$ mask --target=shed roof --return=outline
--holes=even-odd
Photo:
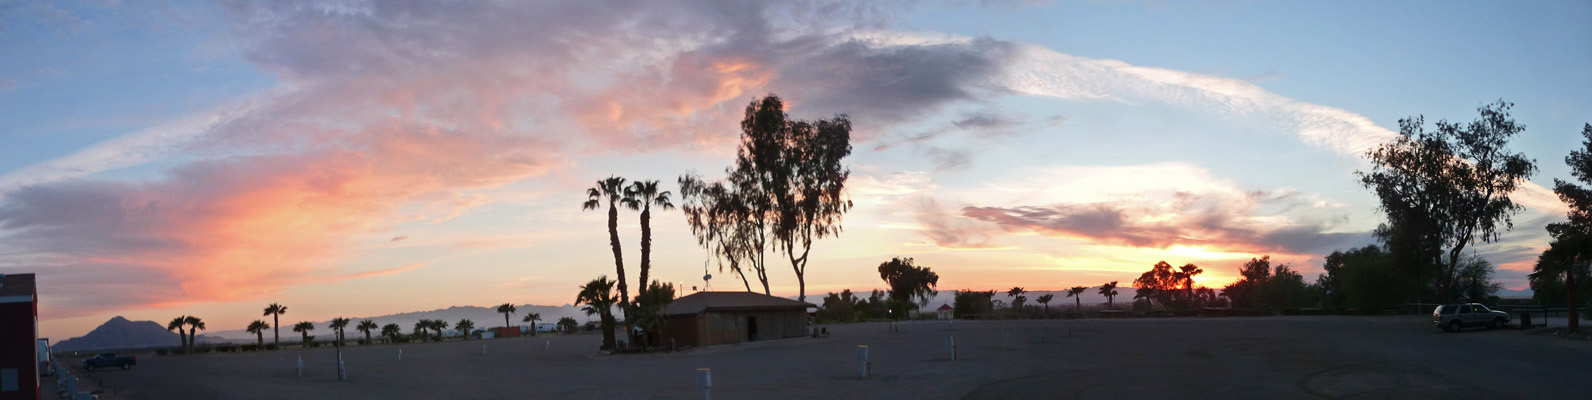
[[[751,311],[774,310],[804,310],[813,305],[809,303],[751,292],[700,292],[675,299],[664,310],[664,315],[674,315],[695,314],[707,311]]]
[[[32,301],[36,291],[34,278],[34,274],[30,273],[23,274],[0,274],[0,300],[5,300],[0,302],[19,302]]]
[[[936,309],[939,311],[953,310],[955,309],[947,304],[942,304],[942,306]]]

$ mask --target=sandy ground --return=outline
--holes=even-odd
[[[1509,329],[1445,333],[1415,317],[1274,317],[1266,318],[1190,318],[902,323],[896,333],[883,323],[831,325],[829,339],[804,338],[711,347],[675,353],[597,356],[598,335],[580,335],[344,348],[349,381],[337,382],[334,349],[181,356],[141,356],[135,369],[77,373],[88,382],[103,385],[102,399],[367,399],[424,398],[690,399],[703,397],[695,377],[697,368],[711,368],[714,399],[814,398],[1004,399],[1011,398],[1433,398],[1584,398],[1586,377],[1592,376],[1592,342],[1571,341]],[[869,345],[872,376],[861,378],[858,345]],[[305,362],[304,377],[296,377],[293,364],[301,356]],[[959,357],[953,362],[947,340],[955,337]]]

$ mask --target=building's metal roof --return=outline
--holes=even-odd
[[[33,301],[36,291],[34,278],[34,274],[30,273],[24,274],[6,274],[0,275],[0,302],[21,302],[25,301],[29,302]]]
[[[708,311],[754,311],[777,310],[797,310],[804,311],[813,305],[809,303],[751,292],[699,292],[673,300],[664,310],[664,315],[677,315],[696,314]]]

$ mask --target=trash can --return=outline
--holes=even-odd
[[[1532,326],[1531,319],[1531,315],[1530,311],[1521,311],[1519,319],[1519,329],[1527,329]]]

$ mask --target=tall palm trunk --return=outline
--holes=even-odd
[[[642,211],[640,214],[640,224],[642,233],[640,262],[638,298],[644,296],[644,293],[647,289],[650,266],[651,228],[650,227],[650,201],[644,203]]]
[[[617,231],[617,208],[615,202],[611,200],[610,205],[608,224],[610,235],[610,242],[616,265],[617,281],[617,287],[620,293],[621,304],[621,308],[628,311],[629,298],[622,257],[622,251],[619,238]],[[630,316],[627,311],[627,318]]]
[[[188,338],[185,331],[179,326],[178,328],[179,332],[179,336],[181,348],[185,351],[189,349]]]
[[[257,340],[258,346],[262,346],[263,348],[263,331],[257,331]]]
[[[273,321],[274,343],[276,347],[280,348],[280,331],[279,314],[273,312]]]
[[[508,313],[504,313],[505,323],[505,328],[509,328],[510,326],[510,322],[509,315]]]
[[[1081,312],[1081,294],[1076,296],[1075,297],[1075,313],[1080,312]]]

